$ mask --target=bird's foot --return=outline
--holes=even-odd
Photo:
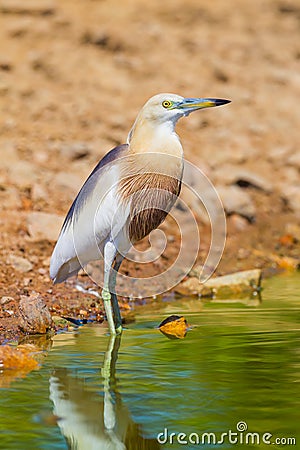
[[[117,335],[120,335],[121,334],[123,330],[122,325],[118,325],[120,326],[116,326],[115,330]]]

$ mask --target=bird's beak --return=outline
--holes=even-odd
[[[230,100],[211,98],[184,98],[181,102],[177,104],[177,108],[184,110],[185,113],[188,114],[193,111],[200,109],[211,107],[220,106],[231,102]]]

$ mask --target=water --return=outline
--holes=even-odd
[[[189,300],[159,304],[160,312],[156,313],[154,306],[124,332],[121,340],[111,341],[100,326],[85,326],[74,332],[56,336],[40,370],[31,372],[27,377],[13,381],[9,387],[0,390],[0,448],[7,450],[113,449],[141,450],[145,449],[220,448],[270,448],[262,439],[274,443],[274,448],[300,448],[300,350],[299,320],[300,316],[300,274],[280,276],[266,281],[261,303],[256,299],[228,303],[206,302],[203,307],[199,301]],[[169,340],[155,328],[160,320],[176,311],[184,314],[193,328],[183,340]],[[299,439],[296,445],[287,445],[289,437]],[[275,445],[275,439],[281,439],[286,445]],[[237,426],[240,432],[222,437],[222,433],[237,432]],[[161,444],[156,440],[159,433]],[[249,432],[258,434],[246,436]],[[215,433],[209,436],[202,433]]]

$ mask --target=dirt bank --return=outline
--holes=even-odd
[[[2,340],[15,334],[18,328],[18,303],[21,295],[30,295],[32,291],[40,292],[54,313],[75,315],[85,310],[95,313],[95,298],[87,298],[70,284],[53,287],[48,274],[49,262],[61,216],[65,215],[78,189],[98,160],[111,148],[124,141],[140,107],[151,96],[158,92],[173,92],[186,96],[210,96],[232,99],[231,105],[213,110],[202,111],[180,122],[178,129],[187,159],[199,167],[215,185],[223,201],[227,215],[228,235],[223,257],[217,270],[218,274],[259,267],[272,268],[295,266],[299,257],[300,186],[299,182],[300,160],[298,131],[300,110],[297,106],[300,90],[300,9],[297,1],[254,0],[250,2],[238,2],[234,0],[202,1],[198,0],[147,1],[43,0],[0,0],[0,109],[1,113],[0,156],[0,262],[0,331]],[[180,244],[178,231],[170,219],[163,227],[170,239],[163,258],[154,264],[125,263],[122,270],[136,276],[157,274],[173,261]],[[197,216],[202,238],[198,262],[202,263],[209,246],[209,229],[202,217]]]

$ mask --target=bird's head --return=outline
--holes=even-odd
[[[175,94],[164,93],[153,96],[149,99],[144,106],[141,111],[143,118],[158,123],[171,121],[176,123],[180,117],[189,115],[193,111],[210,107],[220,106],[229,103],[230,100],[219,99],[215,98],[185,98]]]
[[[172,135],[176,124],[181,117],[189,115],[193,111],[210,107],[218,106],[229,103],[230,100],[211,98],[187,98],[174,94],[165,93],[155,95],[148,100],[139,113],[133,126],[128,135],[127,142],[131,147],[140,148],[142,149],[147,141],[149,142],[155,135],[157,138],[157,130],[168,130]]]

